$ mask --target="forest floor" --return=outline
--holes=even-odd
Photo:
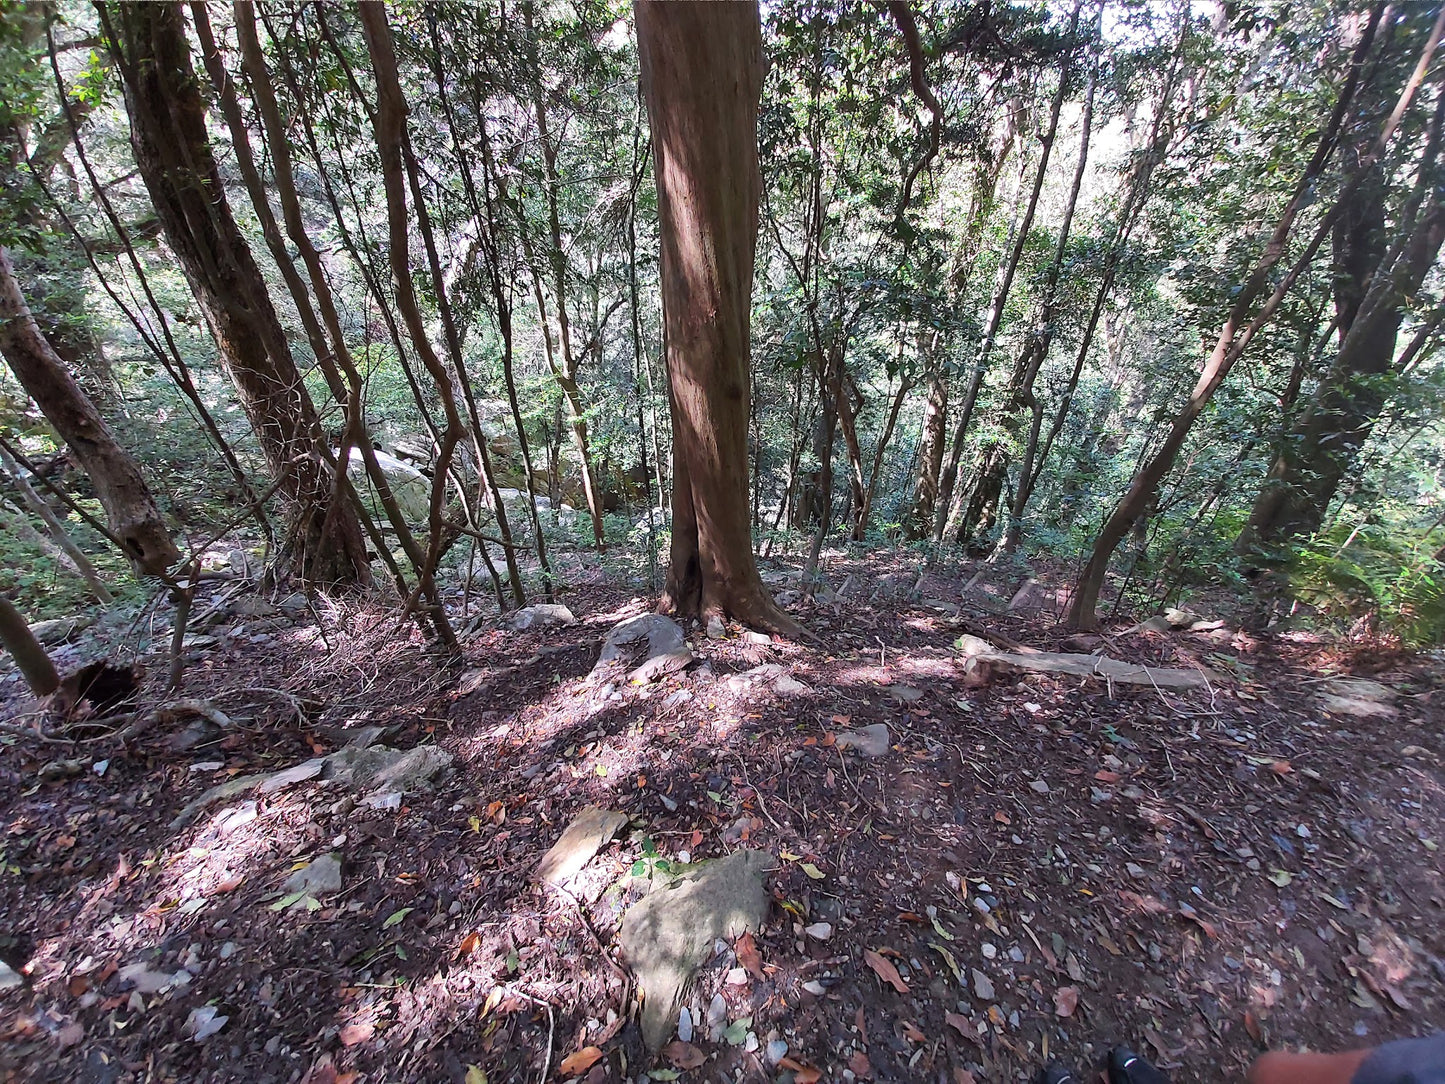
[[[1136,1046],[1181,1081],[1235,1081],[1263,1047],[1346,1048],[1445,1027],[1445,669],[1439,658],[1346,646],[1305,634],[1251,635],[1231,629],[1107,635],[1096,647],[1118,659],[1209,671],[1209,688],[1186,692],[1032,673],[968,687],[954,643],[964,625],[1052,651],[1068,637],[1048,611],[1009,610],[953,578],[914,579],[893,555],[834,560],[827,573],[840,598],[795,605],[819,646],[688,632],[702,664],[643,688],[587,682],[605,632],[648,602],[606,582],[565,594],[578,623],[515,632],[492,621],[470,634],[462,662],[445,669],[381,606],[280,611],[238,594],[193,649],[181,693],[224,710],[229,727],[187,718],[79,747],[8,735],[0,749],[0,954],[24,981],[0,992],[0,1077],[17,1081],[308,1081],[766,1080],[1001,1081],[1028,1079],[1049,1056],[1088,1069],[1116,1042]],[[635,1024],[633,980],[615,944],[622,910],[661,869],[728,853],[743,845],[772,855],[767,924],[705,960],[686,999],[693,1035],[649,1059]],[[176,815],[216,782],[285,769],[343,747],[365,726],[396,748],[435,745],[454,758],[432,787],[374,807],[320,778],[215,803],[181,826]],[[537,883],[532,872],[571,818],[592,803],[630,818],[566,892]],[[1397,690],[1389,717],[1357,717],[1320,706],[1325,678],[1353,673]],[[298,896],[280,887],[299,866],[329,853],[343,860],[340,891]],[[890,748],[874,758],[838,750],[837,733],[876,722],[888,725]],[[762,663],[779,663],[805,690],[725,680]],[[0,717],[19,727],[30,705],[12,674],[0,679]],[[161,702],[165,660],[150,657],[142,702]]]

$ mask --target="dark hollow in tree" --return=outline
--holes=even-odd
[[[760,582],[749,527],[747,431],[750,390],[750,308],[761,183],[758,165],[757,120],[764,64],[757,3],[675,4],[641,0],[635,5],[642,87],[652,130],[660,225],[664,335],[671,388],[674,469],[672,542],[662,608],[684,615],[728,614],[750,625],[793,636],[802,630],[773,601]]]
[[[191,62],[181,6],[176,3],[122,3],[102,12],[123,77],[134,155],[166,237],[192,289],[287,508],[288,537],[277,564],[278,572],[296,572],[306,583],[345,584],[369,582],[370,573],[362,529],[353,509],[340,497],[325,454],[325,434],[252,254],[231,212],[207,132],[206,109]]]

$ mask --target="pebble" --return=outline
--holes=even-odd
[[[982,1000],[991,1001],[995,999],[995,989],[991,980],[978,969],[970,969],[975,996]]]
[[[725,980],[727,984],[737,986],[745,986],[748,982],[747,972],[744,968],[736,967],[729,970],[726,975]]]
[[[1025,961],[1025,955],[1022,949],[1016,945],[1010,948],[1008,953],[1010,960],[1016,963],[1021,963]]]
[[[690,1042],[693,1035],[693,1025],[691,1013],[689,1007],[683,1006],[680,1011],[678,1026],[678,1038],[683,1042]]]
[[[768,1042],[765,1051],[766,1060],[771,1065],[775,1065],[783,1059],[788,1053],[789,1047],[786,1041],[778,1039]]]
[[[1032,790],[1041,795],[1046,795],[1050,793],[1050,789],[1047,782],[1041,779],[1032,781],[1029,785]]]
[[[817,940],[827,940],[833,935],[833,928],[831,924],[826,922],[818,922],[806,927],[805,932],[811,937]]]
[[[822,996],[825,992],[825,987],[817,980],[808,980],[802,984],[802,989],[807,992],[816,996]]]
[[[991,960],[997,956],[997,947],[991,943],[986,942],[981,945],[980,950],[985,958]]]
[[[232,942],[228,941],[221,945],[218,951],[219,958],[223,960],[228,959],[236,952],[236,945]]]

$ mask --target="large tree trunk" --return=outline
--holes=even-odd
[[[0,642],[11,655],[30,688],[37,697],[50,695],[59,687],[60,681],[55,666],[30,629],[23,616],[5,596],[0,595]]]
[[[366,583],[371,578],[361,526],[351,507],[337,498],[320,422],[249,247],[233,218],[207,132],[206,106],[199,93],[179,3],[118,3],[112,38],[123,77],[134,155],[168,242],[196,298],[287,507],[288,537],[280,562],[281,570],[297,572],[304,581],[331,584]]]
[[[749,414],[750,314],[760,190],[757,143],[757,117],[764,65],[757,3],[680,4],[641,0],[635,4],[642,87],[652,130],[661,237],[661,275],[667,361],[672,390],[674,471],[671,557],[662,606],[681,614],[728,614],[751,625],[790,635],[801,628],[775,605],[759,579],[748,526],[747,423]]]
[[[125,546],[126,556],[140,574],[163,575],[180,556],[136,461],[119,445],[108,426],[42,334],[24,298],[7,252],[0,246],[0,351],[13,373],[84,467],[107,517],[109,528]]]
[[[1445,236],[1445,210],[1433,202],[1422,218],[1397,268],[1379,268],[1383,289],[1372,293],[1372,304],[1351,323],[1328,374],[1322,379],[1311,403],[1285,439],[1235,547],[1241,552],[1275,547],[1318,529],[1338,488],[1372,430],[1388,396],[1387,379],[1394,369],[1398,333],[1407,300],[1419,290],[1422,280],[1433,265]],[[1360,300],[1351,303],[1358,312]]]

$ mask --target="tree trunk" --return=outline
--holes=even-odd
[[[914,379],[900,376],[900,385],[893,398],[888,415],[874,451],[868,482],[855,528],[854,541],[863,541],[871,515],[885,455],[905,399],[914,385]]]
[[[850,536],[861,540],[861,519],[865,498],[865,486],[861,450],[857,435],[855,410],[844,360],[847,336],[840,330],[838,339],[834,343],[835,361],[832,367],[832,391],[849,467],[849,512],[854,521]]]
[[[163,575],[180,556],[136,461],[119,445],[108,426],[43,336],[24,298],[7,251],[0,246],[0,350],[12,372],[86,470],[105,513],[111,532],[124,543],[127,557],[140,575]]]
[[[48,696],[59,687],[60,681],[56,668],[45,650],[32,633],[24,618],[16,608],[4,595],[0,595],[0,642],[10,654],[33,693],[38,697]]]
[[[926,347],[926,377],[928,394],[923,421],[918,473],[914,502],[904,521],[904,539],[911,542],[931,537],[946,446],[948,403],[948,380],[946,368],[938,354],[936,333],[932,343]]]
[[[678,4],[641,0],[635,4],[642,86],[652,131],[661,238],[661,274],[667,362],[671,380],[674,468],[672,544],[662,608],[682,614],[728,614],[748,624],[791,636],[803,630],[770,599],[759,578],[748,528],[747,421],[749,413],[750,315],[761,178],[758,171],[757,120],[764,64],[757,3]]]
[[[86,584],[95,600],[102,605],[109,605],[115,600],[100,578],[94,566],[44,500],[31,486],[18,465],[4,449],[0,449],[0,473],[6,474],[19,492],[24,505],[43,522],[57,550]],[[29,527],[18,515],[18,526]],[[31,529],[36,538],[42,538]]]
[[[1235,547],[1241,553],[1258,548],[1274,548],[1318,529],[1339,485],[1367,440],[1388,396],[1387,380],[1394,370],[1397,339],[1405,304],[1419,289],[1445,238],[1445,210],[1431,203],[1397,269],[1380,268],[1379,274],[1390,281],[1376,302],[1353,321],[1328,374],[1322,379],[1311,403],[1284,442]]]
[[[1136,520],[1147,513],[1158,486],[1171,468],[1193,425],[1257,331],[1269,319],[1301,270],[1311,261],[1325,232],[1354,194],[1354,187],[1346,187],[1302,256],[1265,301],[1256,316],[1246,324],[1250,310],[1269,282],[1272,270],[1282,257],[1295,219],[1334,148],[1383,10],[1377,5],[1358,44],[1335,110],[1252,272],[1241,286],[1221,331],[1195,385],[1159,450],[1140,468],[1120,502],[1101,529],[1090,556],[1079,577],[1069,608],[1068,623],[1077,628],[1097,627],[1097,601],[1112,554]],[[1399,119],[1393,115],[1377,146],[1382,150]],[[1428,47],[1433,51],[1437,34]]]
[[[325,435],[251,251],[232,215],[208,137],[206,111],[191,62],[180,4],[125,2],[115,6],[118,33],[111,29],[109,12],[102,12],[122,72],[135,158],[168,241],[192,289],[288,510],[288,538],[278,565],[285,571],[296,571],[305,582],[349,584],[370,582],[370,571],[361,526],[350,505],[336,500],[334,479],[326,464]]]

